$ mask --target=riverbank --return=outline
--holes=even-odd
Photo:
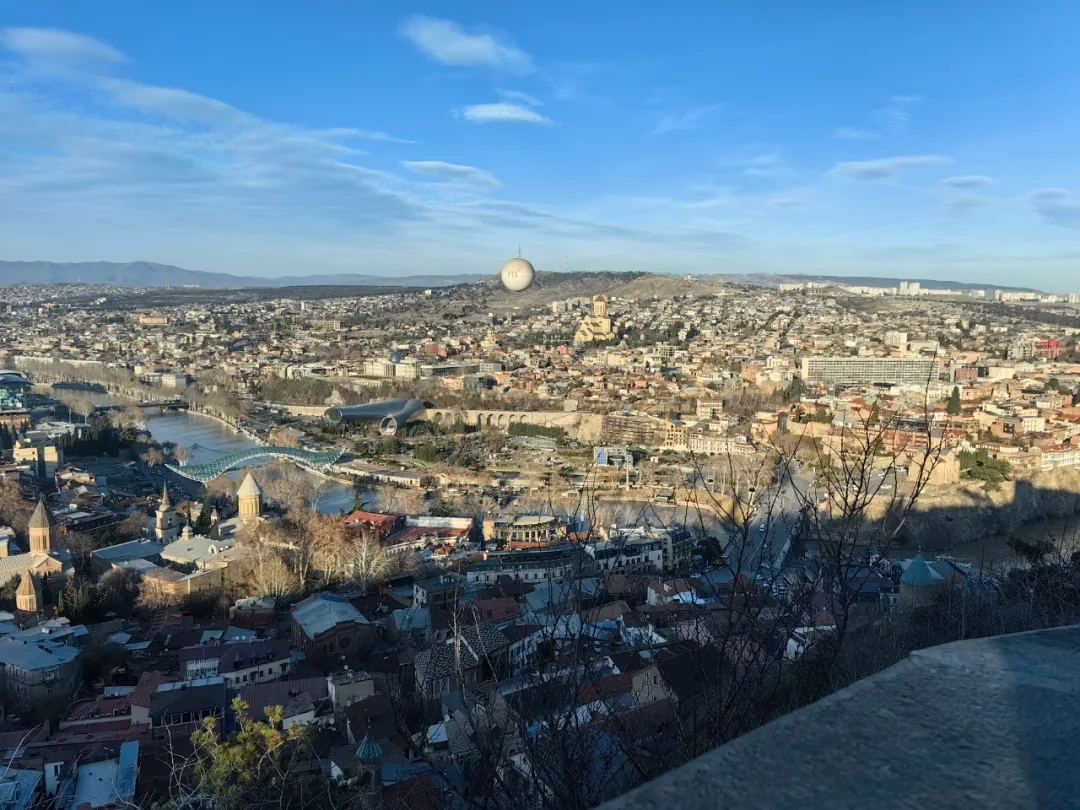
[[[999,536],[1007,537],[1027,526],[1038,526],[1049,520],[1073,519],[1080,511],[1080,468],[1060,468],[1040,473],[1029,479],[1002,482],[996,490],[986,491],[980,481],[962,481],[957,485],[924,491],[909,514],[904,531],[905,539],[930,551],[946,551],[957,546]]]

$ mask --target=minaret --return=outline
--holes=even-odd
[[[33,578],[29,572],[24,572],[22,579],[16,592],[16,608],[20,611],[30,613],[38,613],[41,601],[41,595],[34,582]]]
[[[382,807],[382,749],[368,730],[356,752],[358,763],[358,786],[364,799],[363,807],[375,809]]]
[[[40,498],[33,512],[28,525],[29,549],[31,553],[51,553],[55,536],[55,523],[50,512],[46,506],[43,498]]]
[[[176,513],[172,506],[168,491],[167,485],[163,485],[163,491],[160,503],[156,512],[155,536],[160,543],[172,543],[178,536],[178,522]]]
[[[261,514],[261,500],[262,492],[249,470],[244,480],[237,491],[238,505],[238,515],[241,519],[258,518]]]

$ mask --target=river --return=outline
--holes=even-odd
[[[983,539],[959,544],[938,553],[980,567],[999,569],[1011,567],[1023,561],[1009,545],[1007,535],[995,535]],[[1031,543],[1048,541],[1066,557],[1080,549],[1080,516],[1069,519],[1036,520],[1022,526],[1015,532],[1019,538]],[[913,556],[915,549],[911,549],[910,555],[893,554],[893,556]]]
[[[146,428],[158,443],[171,442],[189,449],[192,454],[189,465],[210,461],[223,454],[257,447],[256,443],[223,423],[208,416],[180,411],[148,412],[146,420]],[[337,513],[343,510],[351,511],[354,501],[354,491],[352,486],[311,473],[307,473],[324,491],[317,504],[318,511],[325,513]],[[241,471],[233,471],[229,475],[236,478]],[[260,464],[262,460],[255,460],[254,465]]]
[[[172,442],[189,449],[192,454],[189,464],[196,464],[212,460],[222,454],[257,447],[256,443],[214,418],[184,411],[168,411],[160,412],[149,410],[145,412],[146,418],[146,428],[158,443]],[[334,514],[342,510],[351,511],[354,501],[354,491],[352,486],[311,473],[306,473],[325,491],[318,501],[317,507],[320,512]],[[78,396],[89,399],[97,406],[133,404],[128,401],[100,392],[73,390]],[[237,470],[228,474],[235,478],[241,471]],[[263,460],[255,460],[252,466],[258,466]]]

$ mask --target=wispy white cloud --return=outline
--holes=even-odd
[[[992,185],[994,182],[993,178],[982,175],[965,175],[946,178],[940,181],[942,185],[955,189],[966,190],[976,190],[986,188]]]
[[[836,163],[833,168],[829,170],[828,175],[844,179],[862,181],[878,181],[892,179],[907,170],[946,164],[952,161],[949,157],[938,155],[918,155],[914,156],[897,156],[873,160],[859,161],[845,161]]]
[[[98,81],[98,87],[112,94],[115,102],[151,115],[158,115],[176,119],[228,126],[249,125],[256,121],[253,117],[224,102],[182,89],[155,86],[127,80],[104,77]]]
[[[893,95],[885,106],[877,110],[870,116],[871,126],[839,126],[833,132],[833,137],[845,140],[869,140],[884,137],[902,135],[908,130],[912,119],[911,107],[920,101],[922,97],[911,95]]]
[[[911,107],[921,101],[921,97],[912,95],[894,95],[890,99],[888,104],[874,113],[873,118],[884,135],[897,135],[906,132],[912,119]]]
[[[484,67],[519,72],[529,72],[534,69],[531,57],[524,51],[516,46],[489,33],[468,33],[455,22],[421,15],[414,15],[405,19],[401,26],[401,33],[422,53],[434,61],[451,66]]]
[[[542,101],[527,93],[515,90],[497,89],[496,92],[504,99],[510,102],[517,102],[534,107],[543,105]]]
[[[98,68],[123,63],[127,59],[122,53],[96,39],[61,30],[34,28],[0,28],[0,46],[31,62],[56,68]]]
[[[724,161],[723,165],[738,169],[741,174],[752,177],[773,177],[790,174],[792,170],[786,163],[781,153],[777,152],[770,152],[742,159],[733,159]]]
[[[1044,188],[1033,191],[1027,197],[1028,201],[1037,213],[1052,224],[1069,228],[1080,228],[1080,202],[1069,190],[1058,188]]]
[[[494,103],[469,105],[458,112],[461,117],[473,123],[515,123],[548,124],[552,123],[550,119],[525,106],[509,103],[500,102]]]
[[[484,170],[472,166],[453,164],[441,161],[402,161],[402,165],[408,170],[416,174],[447,179],[453,182],[471,186],[494,188],[500,187],[501,183],[495,176]]]
[[[382,131],[366,130],[350,130],[348,134],[360,139],[376,142],[387,142],[403,144],[414,144],[418,142],[407,139],[399,138]]]
[[[8,223],[31,218],[35,211],[50,211],[50,217],[124,222],[156,220],[158,227],[198,224],[202,227],[266,228],[267,223],[303,217],[309,221],[354,230],[379,222],[378,231],[423,217],[423,207],[405,188],[402,179],[355,163],[361,153],[346,142],[364,133],[354,129],[317,130],[264,120],[222,101],[178,88],[159,87],[111,75],[112,68],[126,59],[98,41],[65,32],[20,30],[14,41],[8,28],[2,41],[20,60],[17,71],[0,72],[0,143],[6,156],[0,180],[0,218]]]
[[[845,140],[865,140],[877,138],[878,134],[869,130],[861,128],[847,126],[843,126],[835,129],[833,133],[833,137]]]
[[[657,122],[651,132],[652,135],[662,135],[674,132],[698,129],[704,125],[723,106],[718,104],[698,105],[682,111],[663,115]]]

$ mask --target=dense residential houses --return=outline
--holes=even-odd
[[[640,751],[668,745],[679,718],[694,718],[731,673],[755,675],[763,649],[797,661],[834,633],[841,602],[886,618],[984,582],[968,563],[927,554],[867,554],[840,583],[821,577],[811,549],[801,548],[764,576],[730,565],[728,529],[688,525],[689,509],[772,487],[776,450],[791,449],[808,475],[867,456],[879,506],[923,481],[932,497],[977,497],[999,477],[1032,487],[1067,478],[1080,463],[1080,329],[1067,301],[1034,298],[1056,321],[1040,316],[1019,293],[811,283],[775,288],[688,281],[672,295],[637,294],[630,288],[563,296],[555,286],[542,303],[476,310],[475,294],[457,290],[294,300],[275,293],[183,304],[149,303],[115,318],[108,302],[69,301],[64,290],[18,290],[0,321],[0,395],[0,427],[8,431],[0,477],[26,505],[17,528],[0,526],[0,579],[11,609],[0,613],[0,683],[9,726],[0,732],[11,755],[5,789],[20,808],[45,798],[78,809],[98,782],[114,785],[106,803],[119,806],[168,785],[168,747],[212,719],[223,739],[237,728],[239,710],[260,719],[279,706],[283,729],[307,729],[317,740],[315,769],[370,792],[371,801],[439,792],[483,758],[477,717],[504,730],[512,765],[530,778],[525,741],[573,720],[605,754],[589,761],[624,788],[634,780],[611,737],[621,724],[632,724]],[[380,497],[326,518],[329,535],[379,558],[395,576],[347,560],[334,575],[313,565],[301,575],[258,582],[257,534],[265,528],[284,557],[308,552],[250,473],[213,510],[129,456],[109,464],[70,453],[89,422],[38,391],[19,369],[44,383],[86,377],[172,407],[228,397],[242,412],[218,414],[255,437],[314,447],[347,440],[357,454],[323,472],[379,487]],[[333,434],[321,418],[327,407],[391,396],[423,397],[413,424]],[[79,588],[105,581],[138,583],[141,602],[94,615]],[[143,527],[124,540],[112,536],[125,521]],[[453,453],[471,440],[483,446],[465,459]],[[823,492],[814,507],[827,510],[834,493]]]

